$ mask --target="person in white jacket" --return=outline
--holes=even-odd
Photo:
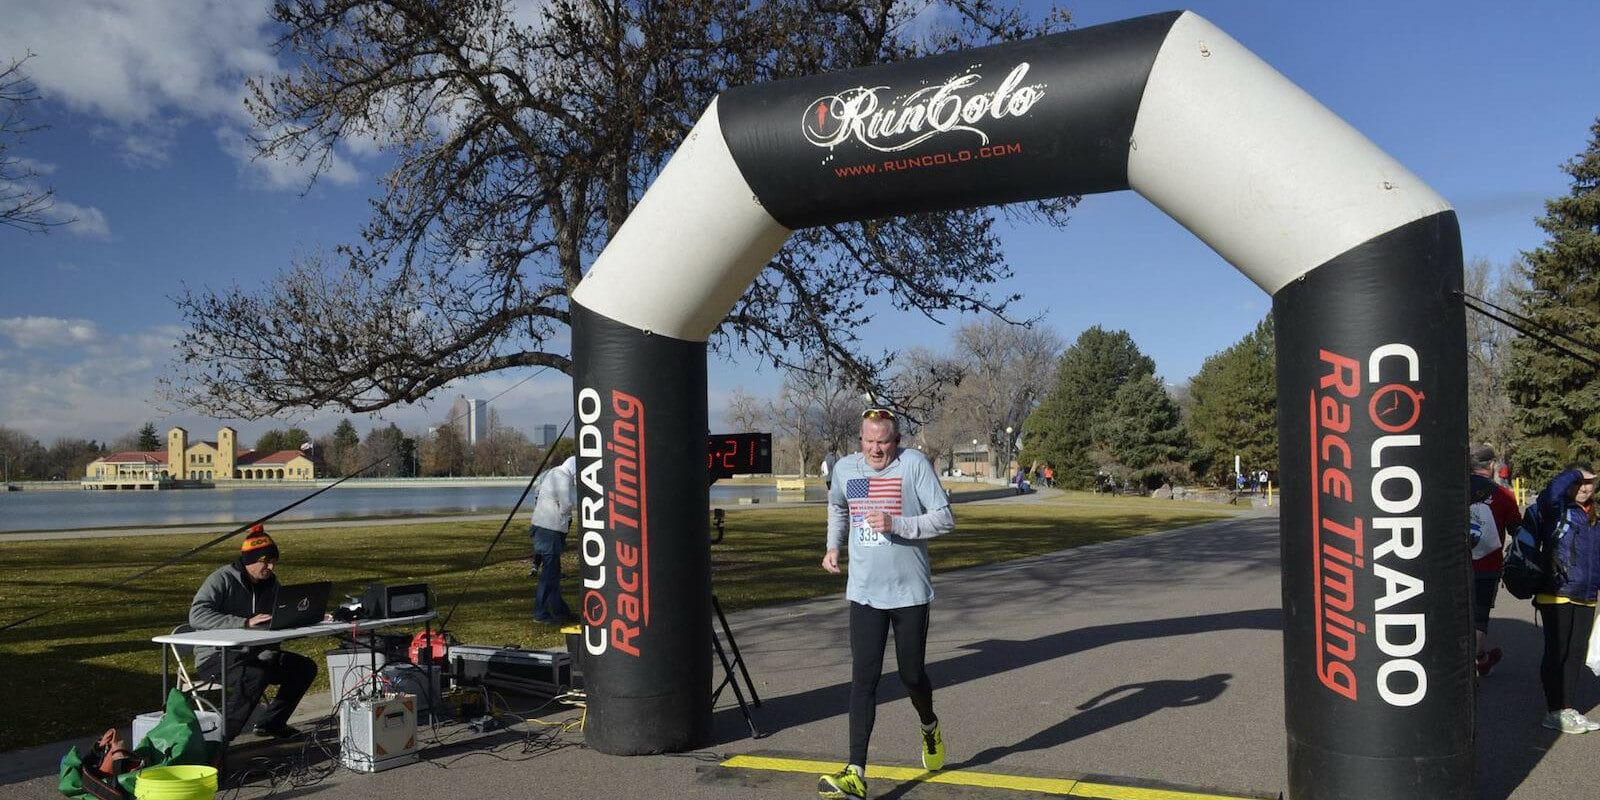
[[[565,624],[578,619],[561,596],[561,556],[564,549],[576,500],[576,460],[569,456],[563,463],[542,475],[536,483],[529,535],[532,539],[535,568],[538,574],[533,611],[533,620],[546,624]]]

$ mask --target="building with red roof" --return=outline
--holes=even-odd
[[[237,431],[225,426],[218,431],[216,441],[190,441],[186,430],[179,427],[170,428],[167,437],[168,448],[163,451],[126,451],[110,454],[89,463],[82,485],[86,488],[159,487],[164,484],[200,483],[217,485],[272,481],[310,481],[317,478],[322,467],[309,446],[301,450],[282,450],[274,452],[261,452],[237,447]]]

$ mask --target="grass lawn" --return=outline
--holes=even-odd
[[[0,728],[0,752],[91,734],[115,725],[126,729],[135,715],[160,708],[160,651],[149,639],[186,620],[191,596],[212,569],[234,556],[239,539],[231,539],[180,564],[163,568],[120,590],[103,588],[214,538],[215,533],[7,543],[0,535],[0,625],[45,610],[43,617],[0,633],[0,658],[6,666],[3,694],[10,721]],[[544,648],[564,646],[556,629],[530,621],[533,582],[527,577],[526,515],[520,514],[476,572],[501,523],[434,523],[297,530],[290,524],[268,526],[284,553],[279,579],[289,582],[331,580],[337,592],[356,594],[367,582],[428,582],[435,591],[441,615],[456,607],[447,627],[463,643]],[[1191,524],[1237,513],[1228,507],[1130,497],[1070,493],[1048,502],[954,506],[958,531],[932,544],[933,565],[937,572],[1004,561]],[[724,540],[711,549],[717,592],[726,612],[843,592],[845,578],[820,571],[826,509],[814,505],[788,508],[729,507]],[[290,642],[288,648],[314,658],[324,670],[312,692],[326,692],[324,653],[333,641],[325,638]],[[565,573],[574,575],[576,549],[569,540]]]

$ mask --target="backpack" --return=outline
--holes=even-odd
[[[1554,591],[1566,578],[1565,569],[1559,561],[1552,558],[1553,544],[1564,538],[1571,539],[1564,520],[1548,534],[1541,532],[1537,503],[1528,507],[1519,526],[1506,551],[1502,574],[1502,582],[1510,594],[1517,599],[1528,599],[1543,591]]]
[[[1489,555],[1501,547],[1500,534],[1488,502],[1473,502],[1469,509],[1469,538],[1471,546],[1471,559],[1475,561]]]
[[[1494,484],[1485,478],[1481,487],[1477,476],[1473,476],[1470,491],[1470,501],[1468,517],[1468,534],[1471,550],[1471,559],[1475,561],[1484,557],[1502,547],[1500,532],[1489,503],[1494,491]]]

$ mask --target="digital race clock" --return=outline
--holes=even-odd
[[[746,433],[716,434],[708,437],[708,449],[707,468],[710,479],[714,480],[736,474],[771,473],[771,433]]]

